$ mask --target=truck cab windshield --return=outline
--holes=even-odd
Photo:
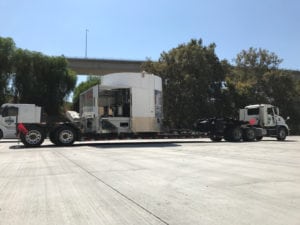
[[[6,106],[8,107],[1,108],[1,113],[2,117],[17,116],[18,114],[18,108],[13,106]]]

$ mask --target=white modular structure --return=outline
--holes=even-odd
[[[106,75],[101,78],[101,85],[97,85],[91,88],[80,95],[80,114],[83,121],[83,128],[85,133],[89,132],[104,133],[139,133],[160,132],[163,118],[162,95],[162,79],[156,75],[144,73],[115,73]]]

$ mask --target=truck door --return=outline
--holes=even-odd
[[[2,111],[2,122],[4,126],[6,129],[6,134],[4,134],[4,137],[7,138],[15,138],[16,136],[16,127],[18,111],[18,108],[14,106],[6,106]]]
[[[272,107],[268,107],[267,110],[267,116],[266,127],[272,127],[276,126],[275,115],[274,108]]]

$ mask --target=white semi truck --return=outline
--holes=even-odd
[[[36,106],[33,104],[16,104],[6,103],[1,106],[0,111],[0,139],[5,138],[16,138],[16,130],[16,124],[19,122],[31,124],[38,123],[42,122],[41,121],[41,107]]]
[[[279,114],[279,109],[269,104],[259,104],[255,105],[249,105],[244,108],[239,110],[239,119],[227,118],[214,118],[198,120],[195,124],[196,130],[203,133],[207,134],[213,141],[221,141],[223,138],[228,141],[238,141],[242,140],[247,141],[261,140],[264,136],[273,137],[277,138],[277,140],[282,141],[286,139],[286,137],[289,133],[289,128],[285,121]]]

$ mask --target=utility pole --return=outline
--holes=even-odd
[[[85,42],[85,58],[87,58],[87,37],[88,29],[86,29],[86,33]]]

